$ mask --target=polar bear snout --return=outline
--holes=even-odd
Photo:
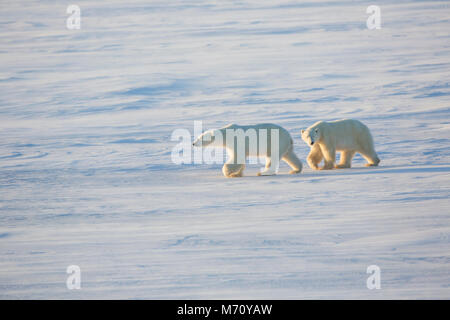
[[[196,147],[200,147],[204,146],[205,142],[203,141],[202,137],[200,137],[196,139],[192,144],[192,146]]]
[[[314,145],[314,141],[311,141],[310,144],[312,147]]]

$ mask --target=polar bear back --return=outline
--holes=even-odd
[[[373,140],[368,127],[361,122],[357,120],[351,119],[342,119],[344,120],[339,120],[327,122],[322,122],[320,125],[322,132],[328,139],[333,139],[335,144],[336,150],[349,150],[354,149],[358,146],[362,144],[373,144]]]
[[[248,132],[249,129],[255,130],[257,137],[257,147],[260,143],[260,130],[266,130],[267,144],[267,151],[269,155],[271,152],[271,130],[278,130],[279,140],[279,151],[281,156],[291,149],[293,144],[293,141],[288,131],[282,127],[275,124],[269,123],[262,123],[260,124],[250,125],[246,125],[230,124],[220,129],[221,133],[224,138],[224,147],[226,147],[226,130],[228,129],[237,130],[241,129],[245,132]],[[246,141],[245,152],[246,150],[246,156],[267,156],[267,154],[260,154],[259,149],[255,155],[253,154],[252,149],[257,149],[259,148],[249,148],[248,141]],[[236,152],[234,150],[232,153]]]

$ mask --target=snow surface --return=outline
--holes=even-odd
[[[66,1],[1,1],[0,7],[0,299],[133,299],[202,298],[295,299],[324,298],[450,299],[450,182],[450,3],[446,1],[262,1],[258,0],[214,1],[96,1],[73,1],[81,7],[81,30],[66,29]],[[287,175],[288,166],[284,165],[279,176],[256,177],[258,166],[250,165],[244,178],[228,179],[222,176],[221,165],[176,165],[171,162],[171,133],[178,128],[193,130],[194,120],[202,120],[206,130],[232,123],[274,122],[287,128],[294,138],[295,150],[306,166],[301,175]],[[370,127],[382,162],[378,168],[367,168],[359,155],[350,169],[317,172],[307,168],[305,161],[309,148],[300,140],[300,130],[319,120],[350,118],[360,119]],[[66,267],[75,264],[81,267],[81,290],[66,289]],[[367,266],[375,264],[381,268],[381,290],[366,289]],[[380,5],[382,24],[381,30],[367,30],[367,6]]]

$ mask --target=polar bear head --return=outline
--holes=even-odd
[[[203,133],[193,142],[193,146],[199,147],[214,146],[222,146],[222,134],[220,130],[208,130]]]
[[[315,143],[319,141],[321,137],[320,127],[316,125],[313,126],[305,130],[301,130],[301,132],[302,140],[308,145],[312,147],[314,144]]]

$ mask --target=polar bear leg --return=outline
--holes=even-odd
[[[340,163],[336,165],[336,168],[350,168],[352,159],[355,154],[355,151],[342,151],[341,154]]]
[[[359,137],[358,142],[358,148],[355,150],[359,153],[365,158],[367,162],[366,166],[376,166],[379,164],[380,160],[378,157],[374,147],[373,139],[368,129],[366,129],[366,131],[362,133]]]
[[[276,162],[275,164],[269,156],[268,158],[267,156],[266,161],[265,169],[257,174],[259,176],[264,176],[275,175],[276,173],[276,168],[277,170]]]
[[[366,159],[368,163],[364,166],[378,166],[380,160],[375,152],[369,154],[363,153],[360,154]]]
[[[302,169],[302,164],[300,160],[292,150],[289,150],[282,158],[282,160],[286,162],[293,170],[292,169],[289,173],[291,174],[300,173]]]
[[[361,147],[362,150],[359,151],[360,154],[365,158],[368,163],[367,162],[366,166],[378,166],[380,160],[377,155],[373,147],[374,146],[370,144]]]
[[[333,169],[335,166],[336,151],[334,146],[329,146],[331,145],[326,146],[324,145],[319,145],[321,146],[321,150],[324,157],[324,165],[321,169],[320,167],[321,170],[326,170]]]
[[[310,152],[307,158],[307,162],[309,166],[313,169],[318,170],[319,168],[318,166],[321,161],[322,161],[323,157],[323,155],[319,145],[317,144],[312,147]]]
[[[229,163],[225,163],[222,169],[224,176],[229,177],[242,177],[244,169],[245,169],[245,164],[239,164]]]

